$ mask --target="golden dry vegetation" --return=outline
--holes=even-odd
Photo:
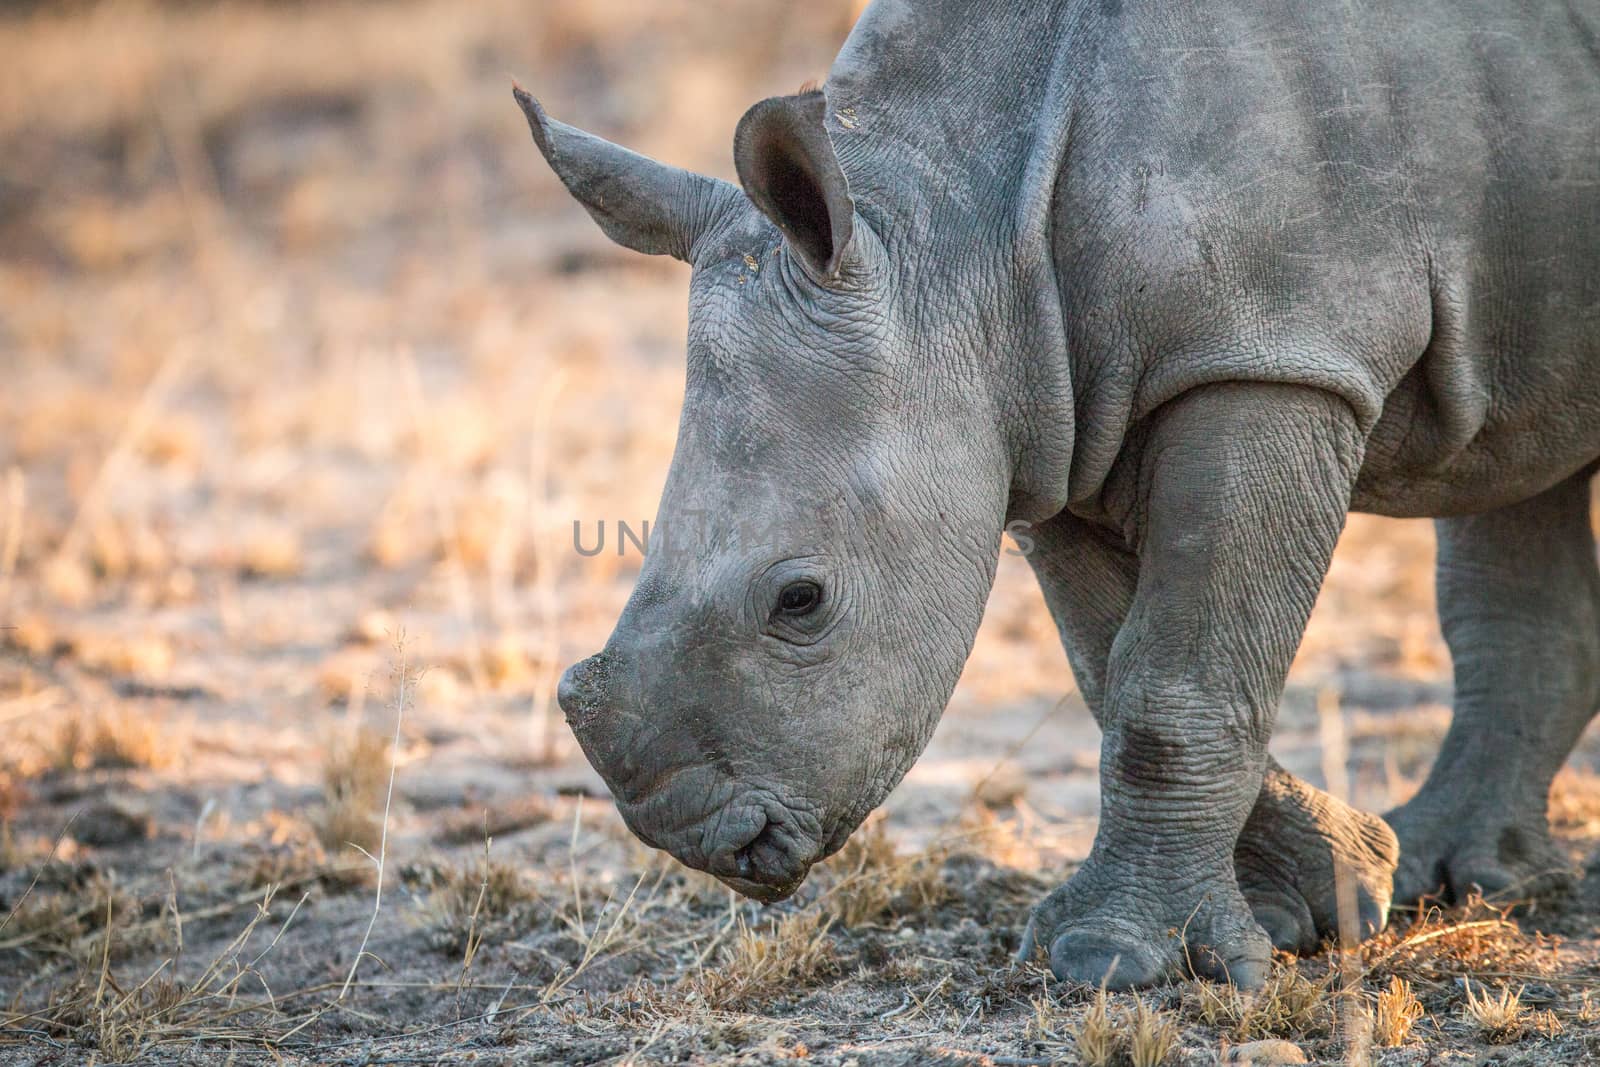
[[[1358,952],[1283,963],[1260,995],[1193,984],[1132,998],[1060,986],[1040,966],[1009,961],[1027,908],[1084,855],[1094,827],[1096,738],[1023,560],[1007,555],[977,648],[931,750],[886,807],[792,902],[762,910],[631,840],[551,707],[558,668],[599,646],[630,587],[638,556],[573,551],[572,520],[647,520],[666,471],[681,393],[686,270],[611,248],[544,170],[509,95],[511,75],[538,91],[555,114],[673,162],[730,177],[730,130],[748,103],[823,75],[857,5],[687,0],[104,3],[0,7],[0,472],[0,1061],[28,1063],[475,1063],[1206,1064],[1288,1053],[1358,1063],[1577,1062],[1600,1055],[1596,884],[1517,916],[1497,902],[1407,916]],[[1290,767],[1381,811],[1417,788],[1448,720],[1449,665],[1431,610],[1431,536],[1427,525],[1353,518],[1285,696],[1276,749]],[[1556,786],[1551,815],[1575,862],[1593,868],[1600,839],[1600,745],[1592,731]]]

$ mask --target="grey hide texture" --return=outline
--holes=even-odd
[[[878,1],[854,28],[821,91],[756,104],[734,138],[739,187],[664,166],[555,121],[518,88],[537,145],[568,189],[619,243],[692,263],[686,399],[653,544],[635,591],[604,650],[567,671],[559,697],[576,734],[640,838],[764,901],[784,897],[894,788],[929,739],[972,645],[1008,520],[1032,523],[1034,567],[1087,701],[1102,728],[1102,819],[1088,860],[1037,907],[1020,941],[1064,978],[1132,988],[1192,972],[1252,986],[1263,980],[1271,945],[1306,951],[1337,929],[1334,866],[1348,866],[1363,930],[1382,928],[1392,896],[1558,886],[1565,875],[1545,824],[1548,785],[1600,701],[1600,588],[1586,494],[1600,451],[1600,4],[1593,0],[1218,0],[1208,3]],[[1384,819],[1355,811],[1282,771],[1265,751],[1286,673],[1348,509],[1439,518],[1439,608],[1457,672],[1458,710],[1437,765],[1416,798]]]

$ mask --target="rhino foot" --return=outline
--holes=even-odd
[[[1036,906],[1024,932],[1018,959],[1030,959],[1038,948],[1047,948],[1051,970],[1058,979],[1120,990],[1146,987],[1193,975],[1255,989],[1265,981],[1272,949],[1232,879],[1225,874],[1183,889],[1168,884],[1150,885],[1151,893],[1112,892],[1110,886],[1122,887],[1122,880],[1096,868],[1093,857],[1064,885],[1055,890]]]
[[[1395,899],[1410,902],[1426,896],[1440,897],[1447,903],[1461,903],[1474,892],[1504,901],[1557,895],[1569,889],[1575,875],[1571,865],[1551,839],[1543,809],[1517,816],[1516,806],[1508,803],[1438,803],[1426,792],[1385,816],[1401,842],[1400,862],[1395,881]]]
[[[1394,833],[1382,819],[1355,809],[1273,765],[1265,777],[1260,795],[1235,848],[1235,866],[1240,887],[1255,917],[1279,950],[1308,954],[1340,933],[1340,876],[1348,880],[1348,905],[1354,908],[1352,933],[1362,940],[1385,928],[1400,848]]]

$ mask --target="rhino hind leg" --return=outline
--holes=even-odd
[[[1590,469],[1527,501],[1486,514],[1438,520],[1438,600],[1442,628],[1455,664],[1455,714],[1433,768],[1416,796],[1386,816],[1402,844],[1395,899],[1410,901],[1429,894],[1458,902],[1475,889],[1490,896],[1517,900],[1561,889],[1571,880],[1569,865],[1550,839],[1547,820],[1548,793],[1554,776],[1600,704],[1600,582],[1589,510]]]
[[[1381,818],[1356,809],[1299,779],[1271,762],[1255,805],[1235,847],[1234,859],[1237,879],[1254,916],[1281,951],[1309,954],[1340,934],[1362,940],[1386,928],[1399,849],[1395,834]]]

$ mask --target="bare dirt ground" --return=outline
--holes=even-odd
[[[631,841],[550,703],[557,669],[602,643],[640,561],[615,551],[616,521],[649,518],[667,466],[681,391],[686,268],[612,249],[546,171],[509,96],[511,74],[541,93],[554,113],[673,162],[729,177],[731,129],[745,105],[821,75],[853,17],[849,2],[411,3],[84,5],[0,18],[0,941],[0,1059],[5,1062],[394,1063],[1212,1064],[1280,1038],[1320,1061],[1397,1064],[1594,1063],[1600,1048],[1600,736],[1592,729],[1554,789],[1551,814],[1585,880],[1572,895],[1508,919],[1501,903],[1396,918],[1392,930],[1359,951],[1284,962],[1267,992],[1252,998],[1197,984],[1108,999],[1009,961],[1027,908],[1085,854],[1095,826],[1097,738],[1022,559],[1006,556],[976,650],[931,749],[882,812],[790,902],[763,910]],[[1275,751],[1293,769],[1382,811],[1417,788],[1448,721],[1449,665],[1433,616],[1429,526],[1354,518],[1285,695]],[[590,544],[605,519],[608,550],[588,557],[573,550],[574,519]]]

